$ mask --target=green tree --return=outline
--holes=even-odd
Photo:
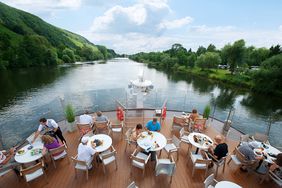
[[[245,50],[245,41],[243,40],[237,40],[239,41],[235,41],[233,45],[228,44],[224,46],[224,47],[222,50],[222,55],[225,59],[226,58],[227,63],[230,67],[231,74],[233,74],[235,72],[236,68],[242,64]]]
[[[195,63],[197,59],[197,55],[194,53],[191,54],[191,55],[187,57],[187,65],[192,68],[195,66]]]
[[[217,68],[218,64],[222,63],[221,62],[221,59],[218,53],[212,52],[206,52],[206,53],[199,56],[196,62],[197,66],[201,68],[202,69],[206,69]]]
[[[258,91],[266,93],[272,93],[277,94],[281,96],[282,94],[282,81],[281,83],[282,75],[282,54],[278,54],[280,55],[273,56],[270,58],[264,61],[261,66],[261,69],[254,74],[254,81],[255,85],[254,88]]]
[[[212,44],[209,44],[208,48],[207,46],[207,52],[216,52],[216,46]]]
[[[207,51],[205,47],[201,46],[198,47],[200,48],[198,48],[196,53],[198,57],[199,55],[200,57],[200,55],[205,53]]]
[[[62,60],[66,63],[74,63],[75,61],[75,56],[74,51],[69,48],[65,48],[62,53]],[[69,58],[66,58],[67,55]]]

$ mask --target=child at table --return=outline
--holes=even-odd
[[[137,140],[141,135],[142,131],[142,127],[143,128],[141,124],[137,124],[135,128],[133,129],[131,134],[130,137],[131,140],[137,142]]]

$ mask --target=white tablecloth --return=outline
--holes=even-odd
[[[15,161],[19,163],[23,163],[21,164],[33,162],[43,157],[42,153],[36,154],[38,155],[33,155],[32,157],[31,152],[34,149],[43,149],[43,143],[38,141],[33,144],[32,143],[33,148],[29,150],[28,151],[28,147],[30,147],[30,145],[29,144],[25,146],[22,148],[21,149],[25,150],[25,153],[21,155],[20,156],[17,152],[15,156]]]
[[[144,138],[140,137],[137,141],[138,147],[139,145],[142,149],[150,151],[158,151],[162,149],[166,146],[167,142],[167,140],[164,135],[158,132],[152,131],[152,135],[148,135],[148,132],[144,132],[140,133],[144,136]]]
[[[265,158],[265,162],[266,161],[269,163],[273,163],[272,159],[273,160],[276,159],[270,156],[268,155],[270,154],[277,155],[282,152],[280,151],[274,147],[270,145],[266,144],[265,145],[264,143],[265,147],[262,146],[264,145],[260,142],[256,141],[258,145],[262,148],[263,148],[265,149],[263,150],[266,155],[267,158]]]
[[[241,186],[240,186],[235,183],[228,181],[222,181],[218,182],[215,186],[215,188],[241,188]]]
[[[95,139],[99,140],[103,142],[102,145],[98,146],[95,148],[97,152],[102,152],[108,150],[112,144],[112,138],[109,136],[105,134],[99,134],[89,137],[89,140],[87,144],[90,146],[91,146],[91,141],[94,141]]]
[[[203,150],[207,150],[213,143],[212,139],[206,135],[201,133],[191,133],[188,135],[188,139],[191,144],[196,147]],[[194,139],[194,135],[199,136],[201,138],[205,138],[206,140],[207,141],[202,140],[204,141],[195,142]],[[208,142],[209,141],[211,142]]]

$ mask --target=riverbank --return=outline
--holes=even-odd
[[[237,73],[232,75],[230,71],[225,69],[203,69],[196,67],[192,68],[183,66],[174,66],[171,68],[166,69],[168,68],[159,67],[153,62],[140,62],[138,63],[143,63],[147,65],[149,68],[153,68],[166,72],[170,71],[176,74],[178,73],[181,74],[188,74],[199,77],[212,80],[218,82],[223,83],[230,86],[235,87],[240,90],[249,91],[255,91],[254,88],[254,83],[251,79],[251,76],[244,74]]]

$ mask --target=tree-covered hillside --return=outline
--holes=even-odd
[[[116,56],[115,52],[103,46],[96,46],[83,37],[68,31],[59,28],[47,23],[38,17],[26,12],[8,6],[0,2],[0,69],[19,67],[54,65],[61,63],[72,63],[76,61],[83,61],[103,59],[111,58]]]

